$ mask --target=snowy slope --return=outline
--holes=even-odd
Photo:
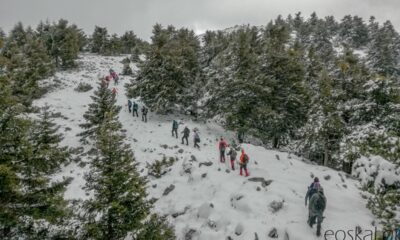
[[[126,107],[127,100],[123,85],[130,79],[121,75],[117,102],[124,107],[120,114],[120,120],[127,131],[127,140],[134,150],[136,159],[140,164],[138,169],[144,169],[142,175],[147,173],[146,164],[167,157],[176,157],[180,159],[171,167],[169,172],[159,179],[149,177],[149,198],[156,198],[154,211],[170,216],[168,218],[175,227],[178,239],[200,239],[225,239],[229,236],[233,239],[255,239],[255,232],[259,239],[269,239],[268,234],[273,227],[277,228],[279,239],[285,239],[285,232],[291,240],[306,240],[315,239],[315,229],[310,229],[306,223],[308,211],[304,204],[304,197],[307,187],[312,182],[312,176],[318,176],[325,191],[328,203],[322,230],[350,230],[359,225],[362,229],[373,229],[372,223],[375,219],[366,207],[366,201],[362,198],[357,181],[328,168],[309,164],[296,157],[283,152],[273,151],[247,144],[242,145],[250,157],[249,169],[251,177],[261,177],[272,182],[267,187],[258,182],[253,182],[239,175],[237,171],[227,171],[229,165],[218,163],[217,138],[224,135],[230,142],[234,136],[213,122],[194,122],[182,116],[174,116],[182,122],[179,131],[186,125],[191,129],[198,127],[202,139],[201,150],[193,149],[191,140],[189,146],[181,145],[180,140],[171,137],[172,116],[160,116],[153,113],[148,114],[149,121],[145,123],[129,114]],[[91,100],[90,96],[97,87],[98,77],[107,74],[110,67],[121,73],[123,57],[101,57],[93,55],[82,55],[80,61],[81,67],[78,71],[57,73],[55,77],[65,85],[34,102],[37,107],[47,103],[54,112],[60,112],[64,116],[55,120],[62,126],[61,130],[65,137],[63,144],[72,147],[82,146],[76,134],[80,132],[79,124],[84,120],[82,116]],[[84,166],[71,162],[58,177],[71,175],[74,179],[64,196],[69,199],[84,199],[88,196],[82,188],[85,184],[83,177],[89,165]],[[80,82],[90,83],[94,89],[85,93],[80,93],[73,90]],[[274,214],[269,205],[274,201],[279,202],[283,201],[283,208]],[[176,186],[167,196],[163,195],[165,189],[171,185]],[[212,166],[198,165],[202,162],[212,162]],[[235,231],[243,227],[242,233],[238,236]],[[82,161],[87,161],[85,156],[81,154]]]

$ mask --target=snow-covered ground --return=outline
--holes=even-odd
[[[250,178],[259,177],[272,181],[269,185],[251,181],[247,178],[239,176],[238,170],[229,172],[228,163],[222,164],[218,162],[217,139],[223,135],[230,143],[234,135],[212,122],[195,122],[183,116],[162,116],[152,113],[148,113],[148,122],[145,123],[129,114],[126,106],[127,100],[123,86],[130,78],[121,76],[117,99],[119,105],[124,106],[120,114],[120,120],[126,130],[127,140],[131,145],[143,175],[147,173],[146,163],[151,163],[166,156],[179,158],[165,175],[158,179],[149,177],[148,189],[149,197],[158,199],[155,203],[154,211],[163,215],[169,215],[168,219],[175,228],[178,239],[202,239],[206,240],[217,239],[225,239],[229,236],[233,239],[269,239],[268,234],[275,227],[280,239],[286,239],[285,234],[292,240],[307,240],[318,239],[315,235],[315,226],[312,230],[306,223],[308,212],[304,202],[305,193],[314,176],[319,176],[328,202],[322,229],[322,234],[327,230],[354,230],[358,226],[365,230],[373,230],[374,217],[366,207],[366,200],[362,198],[357,181],[346,177],[344,173],[340,173],[325,167],[308,164],[297,157],[284,152],[273,151],[247,144],[242,145],[250,158],[249,168]],[[34,103],[37,107],[47,103],[54,112],[60,112],[63,116],[54,120],[61,126],[60,130],[65,136],[63,143],[70,147],[82,146],[77,135],[81,130],[78,125],[84,121],[82,116],[91,101],[90,97],[97,86],[98,78],[107,74],[111,67],[118,73],[122,70],[121,57],[101,57],[93,55],[81,55],[79,71],[57,73],[55,78],[60,80],[63,85]],[[83,176],[90,165],[83,166],[73,162],[64,168],[60,176],[70,176],[74,178],[65,194],[66,199],[84,199],[89,197],[82,188],[85,183]],[[180,144],[180,139],[176,139],[171,136],[172,118],[181,122],[179,133],[186,124],[191,129],[196,127],[200,130],[201,142],[201,150],[194,149],[191,137],[188,146]],[[94,87],[90,92],[81,93],[73,90],[80,82],[89,83]],[[273,213],[270,204],[274,201],[283,203],[283,208]],[[168,195],[163,196],[164,190],[173,184],[174,188]],[[203,162],[212,162],[211,166],[199,165]],[[88,160],[83,154],[82,161]],[[336,239],[332,236],[325,239]]]

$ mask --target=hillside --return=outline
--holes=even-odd
[[[131,116],[126,107],[127,99],[123,85],[130,81],[130,77],[121,77],[116,102],[123,107],[119,118],[126,132],[126,140],[132,147],[142,175],[147,176],[147,165],[163,158],[177,158],[176,162],[159,178],[148,176],[148,186],[149,198],[156,198],[154,211],[162,215],[166,215],[175,228],[178,239],[224,239],[229,236],[233,239],[271,239],[267,236],[273,228],[277,228],[278,239],[293,239],[306,240],[315,239],[315,229],[310,229],[306,223],[308,211],[304,204],[304,197],[307,187],[311,183],[313,176],[318,176],[325,191],[328,203],[322,232],[329,230],[354,230],[358,225],[362,230],[374,229],[372,223],[375,219],[366,206],[366,200],[362,197],[358,181],[348,177],[345,173],[335,171],[329,168],[316,165],[288,153],[270,150],[249,144],[242,145],[250,157],[249,169],[250,178],[240,177],[237,171],[229,171],[229,166],[218,162],[217,139],[222,136],[232,143],[235,135],[213,122],[195,122],[184,116],[160,115],[150,112],[147,123]],[[73,148],[82,147],[77,135],[81,130],[79,125],[83,120],[82,116],[91,101],[90,97],[97,86],[98,78],[107,74],[110,67],[120,74],[122,70],[121,57],[102,57],[95,55],[85,54],[80,56],[79,69],[57,73],[49,82],[57,80],[61,83],[59,87],[33,103],[34,107],[48,104],[54,113],[62,113],[54,122],[62,126],[60,130],[66,137],[61,144]],[[64,167],[62,172],[55,177],[70,176],[74,178],[64,195],[68,199],[85,199],[90,197],[90,193],[85,192],[83,175],[87,173],[90,159],[81,151],[74,156],[78,160]],[[198,128],[202,139],[200,151],[191,146],[181,145],[180,140],[171,137],[171,126],[174,118],[181,122],[179,133],[186,124],[190,129]],[[80,82],[89,83],[94,88],[86,93],[73,91]],[[283,202],[283,208],[273,214],[270,204]],[[269,183],[254,182],[250,180],[255,177],[265,179]],[[165,194],[165,190],[171,186],[175,186],[169,194]],[[138,98],[139,106],[143,105]]]

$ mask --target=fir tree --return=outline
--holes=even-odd
[[[91,52],[96,53],[102,53],[106,47],[106,45],[108,41],[108,33],[106,28],[98,27],[100,26],[95,26],[94,32],[93,32],[91,40]]]
[[[112,112],[119,112],[121,107],[115,105],[116,99],[112,95],[111,89],[108,89],[106,83],[100,82],[98,88],[91,97],[93,101],[89,106],[89,108],[83,116],[86,122],[80,125],[84,130],[83,132],[79,134],[82,138],[81,141],[86,142],[88,137],[93,140],[96,136],[96,132],[99,130],[101,123],[107,118],[107,113]]]
[[[86,201],[84,205],[86,222],[84,226],[84,238],[95,239],[124,239],[130,235],[137,239],[146,239],[151,236],[155,239],[174,239],[174,236],[169,226],[162,220],[158,220],[153,217],[146,221],[151,205],[146,199],[145,181],[139,174],[136,168],[137,164],[134,159],[133,154],[128,145],[124,143],[124,136],[121,131],[121,125],[118,120],[117,115],[121,109],[114,106],[115,102],[112,100],[107,108],[108,110],[96,133],[96,146],[99,151],[95,158],[91,161],[91,170],[86,177],[86,188],[94,193],[93,198]],[[148,228],[146,224],[153,227]]]

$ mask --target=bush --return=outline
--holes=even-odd
[[[89,84],[87,83],[83,83],[81,82],[74,90],[78,92],[86,92],[90,91],[93,87]]]
[[[160,178],[162,176],[167,173],[167,168],[173,165],[176,160],[175,158],[171,157],[168,160],[165,155],[161,161],[157,160],[152,164],[148,164],[147,166],[148,170],[148,175],[152,176],[156,178]]]

